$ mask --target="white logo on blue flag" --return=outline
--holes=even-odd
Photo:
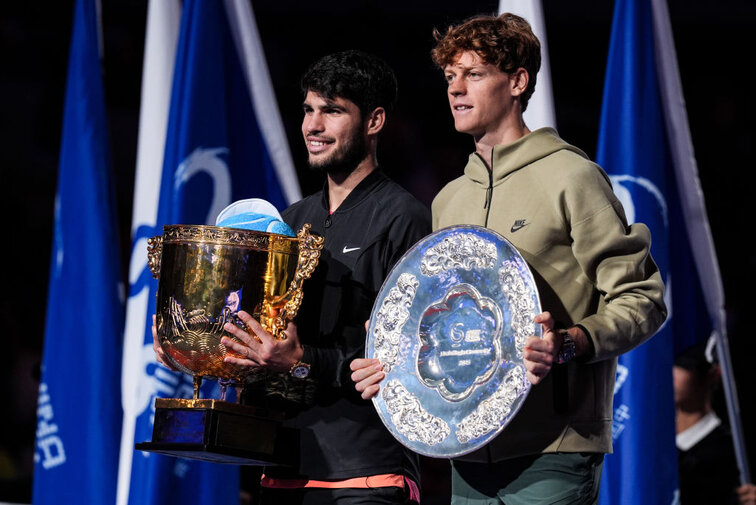
[[[175,174],[174,190],[177,194],[182,191],[182,187],[193,177],[201,173],[208,175],[212,181],[213,193],[207,217],[204,223],[213,224],[217,216],[225,207],[231,203],[231,177],[227,162],[219,155],[228,153],[228,149],[224,147],[205,149],[198,146],[191,154],[180,163]]]
[[[45,470],[61,465],[66,462],[64,445],[59,432],[58,427],[54,420],[54,411],[48,391],[47,384],[41,382],[39,390],[37,413],[36,445],[40,452],[35,452],[34,459],[36,463],[40,463]]]
[[[633,193],[644,191],[648,193],[658,204],[661,211],[665,228],[668,224],[669,220],[668,216],[667,203],[663,193],[659,189],[652,181],[644,177],[640,177],[629,175],[610,175],[610,178],[614,192],[622,204],[629,224],[636,222],[636,207],[633,201]]]

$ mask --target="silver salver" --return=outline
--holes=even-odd
[[[536,286],[528,265],[511,243],[493,230],[477,226],[453,226],[436,231],[413,246],[397,263],[383,284],[372,311],[366,345],[367,357],[380,359],[386,374],[374,403],[380,417],[394,437],[411,450],[426,456],[452,458],[474,451],[496,437],[517,413],[531,388],[521,359],[526,339],[531,335],[541,336],[541,328],[532,320],[541,310]]]

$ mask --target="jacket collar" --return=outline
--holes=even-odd
[[[526,135],[514,142],[504,145],[498,145],[493,148],[493,185],[497,184],[510,174],[528,165],[560,150],[567,150],[572,151],[587,159],[587,155],[579,149],[567,143],[561,139],[553,128],[541,128]],[[474,153],[469,156],[468,164],[465,168],[465,175],[477,183],[487,186],[489,185],[489,170],[487,164],[479,154]]]
[[[382,184],[388,179],[378,166],[361,181],[358,184],[348,195],[342,204],[334,212],[334,214],[350,210],[358,204],[377,187]],[[327,179],[324,183],[321,202],[324,209],[328,212],[330,208],[328,192],[328,183]]]

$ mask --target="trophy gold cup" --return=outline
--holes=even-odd
[[[302,300],[302,283],[310,276],[317,265],[324,239],[310,233],[308,223],[294,237],[258,231],[199,225],[165,225],[163,235],[150,238],[148,250],[148,262],[154,277],[158,278],[156,321],[158,340],[170,364],[179,371],[192,375],[194,383],[193,398],[156,398],[152,441],[136,444],[135,449],[222,463],[256,465],[285,464],[298,435],[280,425],[284,414],[261,406],[240,404],[239,400],[243,395],[237,393],[237,402],[225,401],[227,385],[240,389],[249,375],[261,372],[223,362],[228,350],[221,342],[221,337],[236,338],[222,330],[226,322],[245,327],[236,314],[241,310],[248,312],[276,338],[285,338],[285,326],[296,314]],[[202,377],[216,377],[221,384],[221,399],[200,399],[199,394]]]

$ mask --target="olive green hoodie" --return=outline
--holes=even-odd
[[[522,455],[543,452],[611,452],[612,400],[617,356],[641,344],[660,327],[666,316],[661,276],[649,253],[651,238],[648,228],[642,224],[628,225],[621,205],[613,193],[607,175],[580,150],[562,141],[553,129],[543,127],[510,144],[495,147],[492,154],[493,166],[491,171],[481,156],[472,154],[462,176],[446,185],[432,202],[433,229],[460,224],[482,225],[497,231],[513,243],[529,264],[536,280],[543,310],[551,312],[559,327],[581,325],[594,349],[591,355],[565,365],[555,366],[543,382],[533,387],[521,410],[500,435],[484,448],[460,459],[479,461],[497,461]]]

